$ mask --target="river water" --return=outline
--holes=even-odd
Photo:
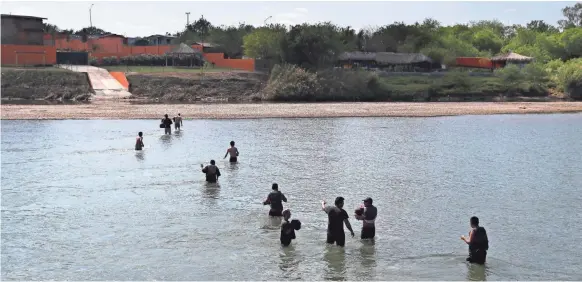
[[[250,120],[186,120],[182,133],[164,137],[157,120],[104,121],[2,121],[1,157],[2,203],[1,272],[3,280],[395,280],[582,280],[582,246],[579,242],[582,229],[582,114],[516,115],[415,118],[262,119]],[[342,195],[358,237],[362,225],[353,218],[353,212],[365,197],[372,196],[379,211],[375,244],[348,237],[345,249],[325,245],[327,216],[320,210],[320,199],[330,202]],[[268,208],[261,203],[276,181],[289,200],[287,206],[303,224],[291,248],[282,248],[278,241],[279,231],[267,217]],[[470,216],[477,215],[490,236],[489,258],[485,267],[465,264],[467,248],[458,236],[468,233]],[[215,158],[223,174],[218,185],[205,184],[199,165]],[[230,140],[235,140],[241,153],[239,165],[231,165],[222,159]],[[136,132],[143,131],[146,150],[136,153],[133,149]]]

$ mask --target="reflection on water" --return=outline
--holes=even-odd
[[[292,244],[287,247],[281,247],[281,251],[279,254],[280,261],[279,268],[282,272],[282,276],[284,279],[303,280],[301,277],[301,273],[299,268],[300,260],[294,245]]]
[[[204,185],[204,193],[203,193],[205,198],[215,199],[219,199],[220,193],[220,184],[218,183],[213,183],[205,182]]]
[[[333,245],[327,245],[324,251],[323,259],[327,266],[324,279],[338,281],[347,280],[346,273],[346,257],[345,248],[340,247]]]
[[[136,151],[135,155],[137,160],[139,161],[143,161],[145,160],[144,155],[144,150],[140,150],[142,151]]]
[[[474,264],[467,263],[467,268],[468,268],[466,281],[486,281],[486,266],[482,265]]]
[[[582,114],[563,115],[501,116],[476,116],[433,118],[260,119],[252,120],[185,120],[186,130],[165,137],[157,120],[101,121],[1,121],[1,221],[2,280],[455,280],[579,280],[582,248],[577,242],[582,224],[582,208],[582,141]],[[325,245],[327,218],[320,208],[320,199],[332,202],[336,196],[343,196],[357,237],[346,236],[346,248]],[[262,202],[271,190],[271,184],[276,182],[289,201],[283,205],[303,224],[290,248],[282,248],[279,240],[281,218],[271,218]],[[486,268],[466,264],[467,247],[457,236],[467,232],[469,217],[477,214],[491,239]],[[373,197],[379,213],[374,242],[359,240],[362,222],[353,220],[352,212],[365,197]],[[206,183],[199,164],[206,164],[213,158],[222,172],[218,183]],[[231,139],[244,153],[235,165],[222,158]],[[136,132],[143,131],[146,148],[139,153],[134,150]],[[531,232],[515,229],[526,221]]]

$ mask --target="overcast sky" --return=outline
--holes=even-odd
[[[190,17],[191,22],[202,15],[214,25],[231,25],[243,22],[257,26],[262,24],[267,17],[272,16],[267,23],[297,24],[308,22],[330,21],[343,26],[351,26],[356,29],[388,24],[398,21],[412,23],[431,17],[447,25],[457,23],[466,23],[474,20],[497,19],[507,24],[524,24],[532,20],[543,20],[554,25],[562,17],[561,8],[574,5],[576,1],[564,2],[278,2],[274,1],[262,2],[109,2],[102,1],[84,2],[50,2],[2,1],[0,9],[3,14],[28,15],[48,18],[47,22],[65,29],[78,29],[89,26],[89,7],[93,2],[92,15],[93,25],[110,32],[130,36],[144,36],[182,30],[186,22],[185,12],[191,12]]]

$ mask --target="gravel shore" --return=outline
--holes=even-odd
[[[509,103],[471,102],[456,103],[452,102],[422,103],[316,103],[294,104],[134,104],[121,101],[99,101],[88,104],[62,105],[25,105],[1,104],[1,117],[8,120],[21,119],[153,119],[161,118],[166,113],[172,116],[178,113],[188,119],[235,119],[258,118],[305,118],[328,117],[424,117],[466,115],[515,114],[561,113],[572,112],[582,112],[582,102],[513,102]]]

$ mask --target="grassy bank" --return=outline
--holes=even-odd
[[[29,100],[33,99],[56,100],[73,100],[84,101],[89,99],[92,94],[91,88],[86,74],[74,72],[56,68],[32,68],[28,69],[8,68],[2,68],[1,89],[2,99],[25,99]]]
[[[374,72],[331,69],[314,72],[310,72],[291,65],[275,67],[270,76],[264,74],[243,72],[219,71],[201,73],[199,69],[190,69],[155,67],[108,67],[108,69],[127,72],[132,98],[165,101],[245,102],[252,101],[312,102],[417,101],[421,102],[442,101],[544,101],[582,98],[582,76],[577,76],[580,66],[560,67],[549,76],[536,74],[534,69],[517,70],[510,68],[497,71],[492,76],[471,76],[466,73],[452,71],[440,76],[416,74],[396,75],[388,73],[379,74]],[[86,100],[91,97],[91,90],[86,75],[61,69],[43,68],[16,69],[12,68],[2,68],[2,97],[16,99],[77,100]]]
[[[502,70],[491,76],[471,76],[464,72],[449,72],[442,76],[416,75],[392,75],[388,74],[380,76],[376,73],[367,71],[341,70],[327,70],[316,72],[309,72],[293,65],[275,66],[262,95],[262,100],[281,101],[311,101],[315,102],[334,101],[499,101],[526,100],[548,100],[559,98],[551,95],[554,91],[550,82],[533,75],[529,75],[528,70],[523,71],[512,69]]]
[[[130,92],[134,95],[134,98],[141,98],[172,101],[182,101],[186,102],[199,101],[241,102],[245,101],[260,100],[260,92],[267,79],[266,75],[251,73],[219,73],[193,74],[189,73],[153,74],[132,74],[126,75],[131,86]]]

